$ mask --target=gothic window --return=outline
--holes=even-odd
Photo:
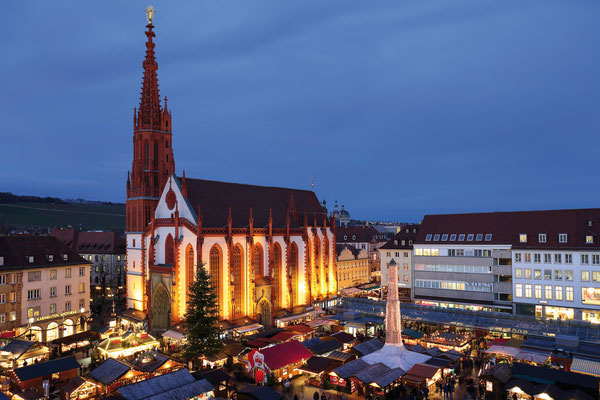
[[[296,297],[298,297],[298,292],[297,288],[299,287],[298,276],[299,278],[298,269],[298,249],[296,243],[292,243],[290,250],[290,263],[289,267],[291,272],[291,278],[292,300],[294,306],[300,303],[300,299]]]
[[[159,162],[158,155],[158,141],[154,141],[154,145],[153,160],[153,165],[155,170],[158,169],[158,160]],[[157,183],[154,184],[157,185]]]
[[[275,300],[274,307],[276,308],[281,306],[280,298],[281,294],[280,292],[281,282],[281,249],[278,243],[273,246],[273,270],[272,274],[273,286],[273,290],[275,294]]]
[[[194,279],[194,250],[192,246],[188,244],[186,254],[186,274],[187,286],[189,289],[189,286],[193,283]]]
[[[243,267],[242,262],[243,264],[242,250],[240,246],[235,246],[233,253],[233,280],[234,284],[233,299],[233,317],[236,318],[243,315],[242,303],[243,293],[242,287],[243,283],[242,275]]]
[[[146,140],[144,143],[144,165],[145,169],[148,169],[149,167],[149,144]]]
[[[262,248],[260,244],[253,245],[252,265],[254,276],[257,277],[264,276],[264,271],[263,252]]]
[[[215,245],[212,248],[210,252],[209,263],[209,270],[211,278],[211,285],[213,289],[216,293],[216,297],[220,310],[221,302],[220,279],[221,263],[222,259],[221,254],[219,247]]]
[[[173,265],[174,257],[174,247],[173,238],[171,234],[169,234],[165,240],[165,264],[169,265]]]

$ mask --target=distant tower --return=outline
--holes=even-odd
[[[143,63],[144,72],[139,109],[134,109],[133,124],[134,131],[133,138],[133,156],[132,169],[127,181],[126,228],[127,232],[142,232],[149,222],[158,202],[160,193],[168,178],[174,171],[175,166],[172,147],[172,137],[171,114],[167,108],[167,98],[164,99],[164,107],[161,107],[158,85],[157,74],[158,65],[155,58],[154,44],[153,39],[155,35],[152,22],[153,16],[153,11],[150,6],[147,15],[148,21],[146,34],[147,38],[146,47],[146,54]]]

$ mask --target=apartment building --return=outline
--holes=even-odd
[[[25,335],[26,339],[44,342],[85,330],[87,318],[89,317],[89,263],[51,236],[23,236],[0,237],[0,321],[0,330],[14,330],[16,335]],[[8,290],[9,296],[4,300],[8,303],[2,303],[2,280],[7,282],[4,291]]]
[[[338,290],[357,286],[371,282],[370,281],[370,270],[369,257],[367,252],[364,248],[360,250],[348,245],[336,245],[337,257],[337,270]]]
[[[400,298],[410,299],[412,295],[412,290],[413,252],[413,245],[418,233],[419,224],[408,224],[399,228],[397,233],[386,243],[378,249],[382,267],[381,270],[381,282],[382,286],[387,286],[387,277],[388,267],[393,259],[398,267],[398,282]]]
[[[518,232],[514,232],[516,239],[513,248],[513,268],[514,298],[516,313],[524,315],[534,315],[539,318],[567,320],[576,319],[600,324],[600,236],[600,209],[584,209],[582,210],[564,210],[539,212],[539,217],[520,226]]]
[[[336,243],[340,245],[349,245],[359,250],[363,249],[367,251],[369,257],[370,273],[371,279],[375,281],[380,281],[380,262],[378,248],[387,242],[385,234],[380,232],[372,226],[366,225],[359,226],[337,227],[336,230]]]

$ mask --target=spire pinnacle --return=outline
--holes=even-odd
[[[155,44],[152,39],[156,36],[153,30],[152,20],[154,15],[154,9],[150,6],[146,11],[148,21],[146,34],[147,38],[146,45],[146,55],[143,64],[144,71],[138,121],[141,127],[145,128],[160,127],[161,123],[161,109],[158,85],[157,76],[158,65],[155,56]]]

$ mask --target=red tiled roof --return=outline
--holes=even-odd
[[[272,347],[266,348],[260,351],[263,354],[265,363],[271,371],[276,370],[288,365],[306,360],[314,355],[299,342],[295,340],[286,342],[276,345]]]
[[[116,232],[109,231],[105,232],[98,232],[78,231],[74,229],[55,229],[51,232],[51,236],[55,237],[64,244],[80,254],[126,254],[126,249],[125,240]]]
[[[271,210],[274,227],[286,227],[287,211],[291,203],[297,212],[298,218],[297,222],[292,217],[290,222],[292,227],[298,227],[303,225],[305,211],[308,216],[308,224],[313,226],[315,213],[317,215],[319,227],[323,225],[323,218],[326,214],[313,191],[306,190],[261,186],[186,178],[188,199],[195,213],[200,205],[203,219],[203,226],[219,228],[228,226],[228,211],[231,206],[232,223],[233,227],[245,227],[249,225],[250,209],[252,209],[255,228],[268,227],[269,219],[269,210]]]
[[[406,377],[411,375],[424,378],[430,379],[436,374],[439,369],[440,368],[435,366],[424,364],[415,364],[410,370],[406,372]]]
[[[500,244],[511,245],[515,248],[565,248],[579,249],[600,247],[600,208],[590,209],[502,212],[461,214],[431,215],[426,215],[421,224],[415,243],[421,244],[469,244],[473,245]],[[458,241],[458,234],[473,234],[475,238],[471,241]],[[559,243],[559,236],[562,232],[568,235],[568,243]],[[538,237],[539,233],[546,233],[547,243],[538,243]],[[585,238],[588,234],[594,236],[594,244],[585,244]],[[521,243],[519,239],[519,234],[527,234],[527,243]],[[485,234],[492,234],[491,240],[485,241]],[[476,241],[477,234],[482,234],[483,240]],[[448,241],[442,241],[443,234],[448,234]],[[451,234],[457,234],[456,240],[450,241]],[[440,235],[438,240],[434,240],[436,233]],[[427,235],[432,235],[431,240],[427,241]],[[587,226],[590,221],[592,226]]]
[[[285,331],[284,332],[280,332],[273,336],[271,339],[277,341],[285,342],[291,339],[299,334],[295,332],[291,332]]]
[[[290,331],[299,333],[303,335],[309,333],[314,332],[314,329],[302,324],[297,324],[299,325],[291,325],[287,326],[284,328],[286,331]]]
[[[413,224],[405,226],[388,241],[387,243],[380,247],[380,249],[411,249],[414,247],[409,243],[414,243],[418,233],[420,226],[419,224]],[[412,232],[415,228],[418,232]],[[402,241],[405,241],[403,246]]]
[[[75,252],[64,245],[54,237],[48,236],[19,235],[15,236],[0,237],[0,256],[4,258],[4,262],[0,269],[29,268],[34,268],[82,264],[90,264]],[[28,257],[33,256],[33,262],[29,263]],[[67,255],[67,260],[62,259],[65,254]]]

